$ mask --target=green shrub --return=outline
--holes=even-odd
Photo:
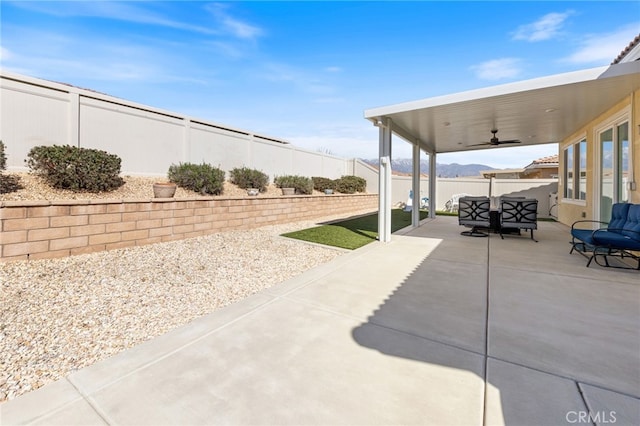
[[[299,176],[295,175],[286,175],[274,178],[274,183],[277,187],[282,188],[295,188],[297,194],[312,194],[313,190],[313,181],[308,177]]]
[[[254,188],[259,189],[260,192],[265,192],[269,179],[268,175],[259,170],[243,167],[241,168],[235,168],[230,171],[230,178],[232,183],[243,189]]]
[[[222,194],[224,186],[225,171],[205,163],[199,165],[190,163],[181,163],[178,165],[172,164],[168,171],[168,179],[183,188],[197,192],[203,195],[209,194],[214,195]]]
[[[0,194],[8,193],[16,191],[23,188],[20,182],[20,178],[17,176],[9,175],[5,175],[1,172],[6,169],[6,162],[7,158],[5,152],[5,146],[1,140],[0,143]]]
[[[6,164],[7,158],[5,154],[5,147],[4,143],[0,140],[0,172],[6,169]]]
[[[313,184],[314,190],[320,191],[323,192],[327,189],[335,190],[335,181],[331,179],[323,177],[312,177]]]
[[[366,180],[363,178],[355,176],[343,176],[335,181],[335,190],[341,193],[348,194],[352,194],[358,192],[366,192]]]
[[[31,149],[28,155],[27,164],[32,171],[44,178],[49,185],[55,188],[77,191],[101,192],[115,189],[123,185],[124,181],[120,176],[121,159],[117,156],[100,150],[74,147],[52,145],[54,146],[37,146]]]

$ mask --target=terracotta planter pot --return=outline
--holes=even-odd
[[[175,194],[177,188],[176,184],[172,183],[153,183],[154,198],[172,198]]]

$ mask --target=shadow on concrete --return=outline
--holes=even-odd
[[[586,381],[575,377],[573,372],[562,373],[562,363],[556,370],[541,368],[545,360],[540,364],[523,362],[522,358],[503,356],[510,349],[495,349],[507,340],[503,336],[493,340],[492,333],[497,335],[505,329],[527,328],[527,318],[495,326],[491,311],[494,294],[501,290],[492,289],[488,256],[486,263],[472,263],[445,259],[453,249],[443,244],[434,250],[372,314],[366,322],[352,330],[352,336],[359,345],[376,350],[384,354],[471,372],[485,382],[482,424],[571,424],[584,419],[585,412],[590,424],[610,423],[615,418],[619,424],[634,424],[640,420],[640,398],[615,388],[618,382],[609,387],[591,382],[588,375]],[[537,354],[535,342],[525,344],[534,349],[530,357],[562,357],[562,351],[567,351],[567,344],[540,348]],[[572,336],[578,341],[600,338],[599,335],[590,337],[587,330],[584,336]],[[404,345],[404,340],[422,339],[423,345]],[[499,298],[500,312],[498,318],[508,308]],[[469,356],[481,359],[481,368],[469,360]],[[579,321],[580,319],[559,317],[552,321]],[[607,394],[610,400],[598,399],[598,391]],[[444,391],[455,394],[455,386]],[[623,361],[627,369],[635,364]],[[597,314],[612,315],[616,312],[602,312]],[[519,274],[514,274],[513,283],[517,282]],[[607,342],[592,341],[595,346]],[[489,238],[484,250],[489,251]],[[524,334],[519,337],[525,341],[528,337]],[[508,303],[519,304],[515,298]],[[508,276],[503,284],[510,285]],[[583,348],[575,347],[578,353]],[[438,254],[444,250],[447,255]]]

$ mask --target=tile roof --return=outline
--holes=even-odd
[[[534,160],[533,160],[532,164],[549,164],[558,163],[559,158],[558,154],[555,154],[555,155],[544,157]]]
[[[615,58],[611,64],[612,65],[614,65],[620,63],[625,56],[636,46],[640,44],[640,34],[638,34],[620,54]]]

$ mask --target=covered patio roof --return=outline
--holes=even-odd
[[[608,66],[549,76],[378,108],[365,110],[364,116],[379,128],[379,154],[380,162],[379,185],[379,240],[386,242],[390,241],[391,179],[392,135],[399,136],[413,145],[413,194],[420,194],[420,168],[419,153],[421,149],[429,154],[430,171],[436,168],[436,154],[502,147],[559,143],[620,101],[640,88],[640,61],[634,60]],[[505,145],[478,145],[489,141],[492,137],[492,129],[498,129],[497,137],[502,141],[516,139],[521,143]],[[429,180],[429,197],[431,206],[436,204],[435,180]],[[416,208],[412,216],[413,226],[418,226],[419,215]],[[435,218],[435,212],[430,210],[429,215]]]
[[[490,140],[492,129],[498,129],[498,138],[502,140],[519,139],[522,143],[511,145],[500,145],[500,147],[558,143],[627,95],[640,88],[640,60],[613,65],[555,75],[382,107],[365,110],[364,116],[376,124],[387,118],[391,120],[393,133],[411,143],[417,143],[426,153],[443,153],[492,148],[491,146],[471,146]]]

